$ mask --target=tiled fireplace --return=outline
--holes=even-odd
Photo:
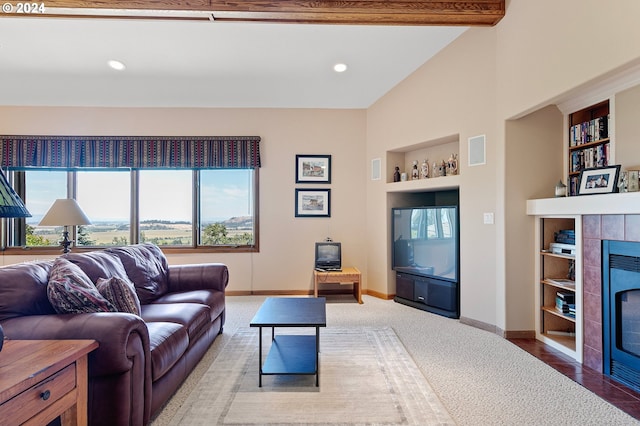
[[[583,364],[599,372],[603,372],[603,333],[602,310],[602,240],[640,241],[640,214],[609,214],[605,215],[586,215],[582,216],[583,234],[583,309],[584,333]]]

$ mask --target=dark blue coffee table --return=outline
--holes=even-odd
[[[262,375],[316,375],[316,386],[319,386],[319,327],[326,327],[326,311],[325,298],[283,297],[268,297],[250,322],[250,327],[259,327],[259,387],[262,387]],[[275,335],[275,327],[315,327],[315,335]],[[271,327],[271,347],[263,364],[262,357],[262,331],[263,327]]]

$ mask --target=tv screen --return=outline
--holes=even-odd
[[[411,274],[439,278],[451,281],[458,281],[459,270],[458,259],[459,255],[458,216],[457,206],[434,206],[428,207],[394,208],[392,212],[392,230],[393,234],[392,261],[392,266],[394,270]]]
[[[333,269],[341,269],[341,243],[337,242],[317,242],[315,245],[315,268],[328,270]]]

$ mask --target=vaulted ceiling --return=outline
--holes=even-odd
[[[93,2],[52,0],[44,3],[44,9],[18,14],[17,3],[11,3],[13,13],[0,13],[0,105],[182,107],[367,108],[472,26],[492,26],[505,14],[504,0],[434,2],[425,0],[295,1],[244,1],[192,0],[184,2],[164,0],[110,1]],[[109,60],[119,60],[126,67],[119,71],[107,67]],[[347,70],[338,74],[332,69],[337,62],[346,64]]]

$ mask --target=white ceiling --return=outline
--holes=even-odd
[[[353,108],[367,108],[468,28],[464,27],[355,26],[275,24],[149,20],[22,18],[0,18],[0,105],[204,107]],[[118,72],[106,66],[109,59],[116,59],[126,63],[126,70]],[[333,71],[333,64],[345,62],[349,70],[340,74]]]

